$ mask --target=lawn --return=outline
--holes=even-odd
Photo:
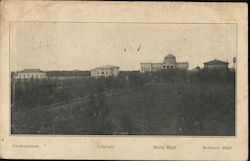
[[[234,100],[234,85],[229,83],[212,83],[205,82],[199,83],[176,82],[164,84],[153,84],[144,86],[125,93],[97,100],[87,103],[80,102],[67,104],[56,107],[49,106],[46,108],[38,109],[40,108],[27,109],[16,111],[12,110],[12,133],[19,134],[76,134],[80,135],[91,134],[109,134],[122,135],[120,134],[143,135],[203,135],[210,136],[235,135]],[[102,114],[100,118],[93,108],[99,108],[106,107],[108,112]]]
[[[157,85],[153,85],[142,88],[123,95],[115,96],[106,100],[111,112],[108,117],[113,122],[114,128],[116,133],[141,134],[151,135],[152,134],[156,135],[160,134],[165,135],[234,135],[234,88],[228,84],[212,84],[210,83],[194,84],[173,83],[175,84]]]
[[[137,89],[129,93],[121,95],[116,96],[108,99],[107,104],[111,112],[108,118],[112,120],[114,128],[118,132],[126,132],[130,134],[175,134],[177,129],[176,126],[178,118],[178,110],[180,98],[175,90],[177,88],[169,85],[161,86],[154,85],[156,86],[149,86],[139,89]]]

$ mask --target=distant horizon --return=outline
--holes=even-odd
[[[120,24],[106,23],[102,24],[90,23],[86,24],[78,23],[66,23],[30,22],[17,22],[11,24],[10,41],[10,65],[11,71],[19,71],[25,69],[40,69],[46,71],[70,71],[74,70],[87,71],[97,67],[110,64],[121,67],[120,70],[128,71],[133,70],[140,70],[140,63],[162,63],[165,56],[170,53],[176,56],[177,62],[189,62],[189,69],[193,69],[198,66],[202,68],[204,62],[210,61],[216,59],[227,62],[229,62],[229,67],[233,67],[233,59],[236,55],[237,50],[236,29],[235,24]]]
[[[91,71],[93,69],[94,69],[94,68],[90,69],[86,70],[88,69],[85,70],[81,69],[54,69],[44,70],[40,68],[25,68],[23,69],[16,70],[14,71],[21,71],[27,69],[39,69],[43,71]],[[140,67],[139,69],[124,70],[118,69],[121,71],[140,71]],[[196,66],[193,68],[188,68],[188,70],[191,70],[196,68],[197,67],[203,68],[204,67],[204,63],[203,66]],[[229,68],[233,68],[233,65],[229,63]],[[141,62],[144,63],[152,63],[150,62]],[[220,59],[217,59],[215,57],[215,59],[212,60],[215,60],[216,59],[216,60],[218,60]],[[95,67],[96,68],[101,66],[99,66]],[[223,62],[227,62],[229,61],[225,61]],[[224,60],[220,60],[221,62],[222,61]],[[10,70],[12,71],[15,72],[13,71],[15,70]],[[151,62],[154,63],[156,62]],[[119,65],[118,67],[120,68]],[[211,59],[210,61],[212,61]],[[207,60],[206,62],[208,62]],[[110,65],[109,63],[108,65]]]
[[[87,72],[93,70],[91,69],[87,70],[75,69],[69,70],[61,69],[53,70],[55,69],[45,70],[38,68],[24,68],[26,69],[14,70],[16,71],[12,70],[10,71],[12,72],[16,72],[21,71],[27,69],[39,69],[43,71],[61,71],[59,72],[68,71],[80,71]],[[120,70],[118,71],[140,71],[140,69],[125,70],[118,69]],[[204,68],[204,65],[203,67],[199,66],[197,66],[195,67],[190,69],[189,67],[188,70],[191,70],[196,68],[197,67]],[[230,69],[231,68],[235,68],[232,66],[227,67]],[[98,65],[97,67],[99,67]]]

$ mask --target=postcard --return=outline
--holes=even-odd
[[[0,86],[1,90],[0,103],[1,107],[0,118],[1,131],[0,157],[10,159],[80,159],[115,160],[248,160],[248,41],[247,36],[248,30],[247,3],[237,3],[131,2],[71,1],[3,1],[1,5],[1,21]]]

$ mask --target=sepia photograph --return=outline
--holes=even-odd
[[[237,25],[233,23],[180,23],[100,22],[60,22],[21,21],[17,22],[9,22],[10,36],[9,42],[10,46],[11,98],[11,134],[79,135],[164,135],[187,136],[235,136],[236,116],[236,103],[235,88],[237,69]]]
[[[0,137],[0,158],[3,159],[84,160],[196,160],[231,161],[248,159],[248,21],[248,8],[246,3],[172,2],[141,2],[135,1],[131,2],[97,1],[5,0],[0,3]]]

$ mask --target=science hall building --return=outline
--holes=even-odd
[[[179,69],[188,70],[188,62],[178,62],[176,61],[176,57],[174,55],[170,54],[168,54],[164,59],[163,63],[141,63],[141,67],[140,71],[141,73],[150,72],[158,71],[162,70],[171,69]]]

